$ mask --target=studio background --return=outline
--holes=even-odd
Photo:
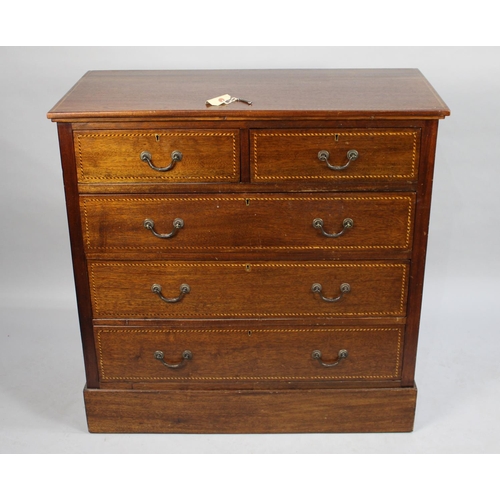
[[[0,453],[498,453],[500,449],[500,370],[498,361],[500,292],[499,225],[500,146],[498,117],[500,113],[500,48],[437,47],[1,47],[0,52],[0,308]],[[419,390],[414,433],[404,434],[245,435],[94,435],[87,433],[82,392],[85,381],[75,297],[56,125],[46,118],[47,111],[89,70],[114,69],[365,68],[405,68],[419,68],[451,109],[451,116],[440,121],[416,379]]]

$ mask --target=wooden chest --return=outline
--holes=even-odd
[[[58,128],[87,382],[84,393],[89,431],[96,432],[262,433],[267,432],[384,432],[413,430],[416,396],[414,377],[438,120],[450,114],[447,107],[417,69],[386,70],[113,71],[88,72],[48,114]],[[248,100],[210,106],[205,101],[224,94]]]

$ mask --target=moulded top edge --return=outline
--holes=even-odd
[[[159,71],[92,71],[83,76],[49,112],[47,117],[55,121],[66,121],[73,119],[124,118],[128,117],[157,118],[183,117],[197,119],[276,119],[280,117],[357,118],[411,117],[442,118],[450,114],[449,109],[418,69],[399,69],[333,70],[259,70]],[[219,106],[207,106],[206,100],[225,94],[250,100],[252,105],[240,102]]]

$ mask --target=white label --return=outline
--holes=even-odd
[[[230,94],[226,94],[218,97],[213,98],[206,101],[207,104],[213,106],[219,106],[223,104],[231,98]]]

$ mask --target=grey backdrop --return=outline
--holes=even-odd
[[[500,48],[225,47],[5,48],[0,48],[0,159],[0,453],[115,453],[119,452],[184,453],[497,453],[500,449],[499,287],[500,283],[499,243],[500,125]],[[419,393],[413,434],[184,436],[180,435],[95,435],[87,434],[82,397],[84,375],[77,319],[56,127],[46,117],[46,113],[87,70],[111,69],[329,68],[419,67],[451,109],[451,116],[440,122],[426,279],[416,377]]]

